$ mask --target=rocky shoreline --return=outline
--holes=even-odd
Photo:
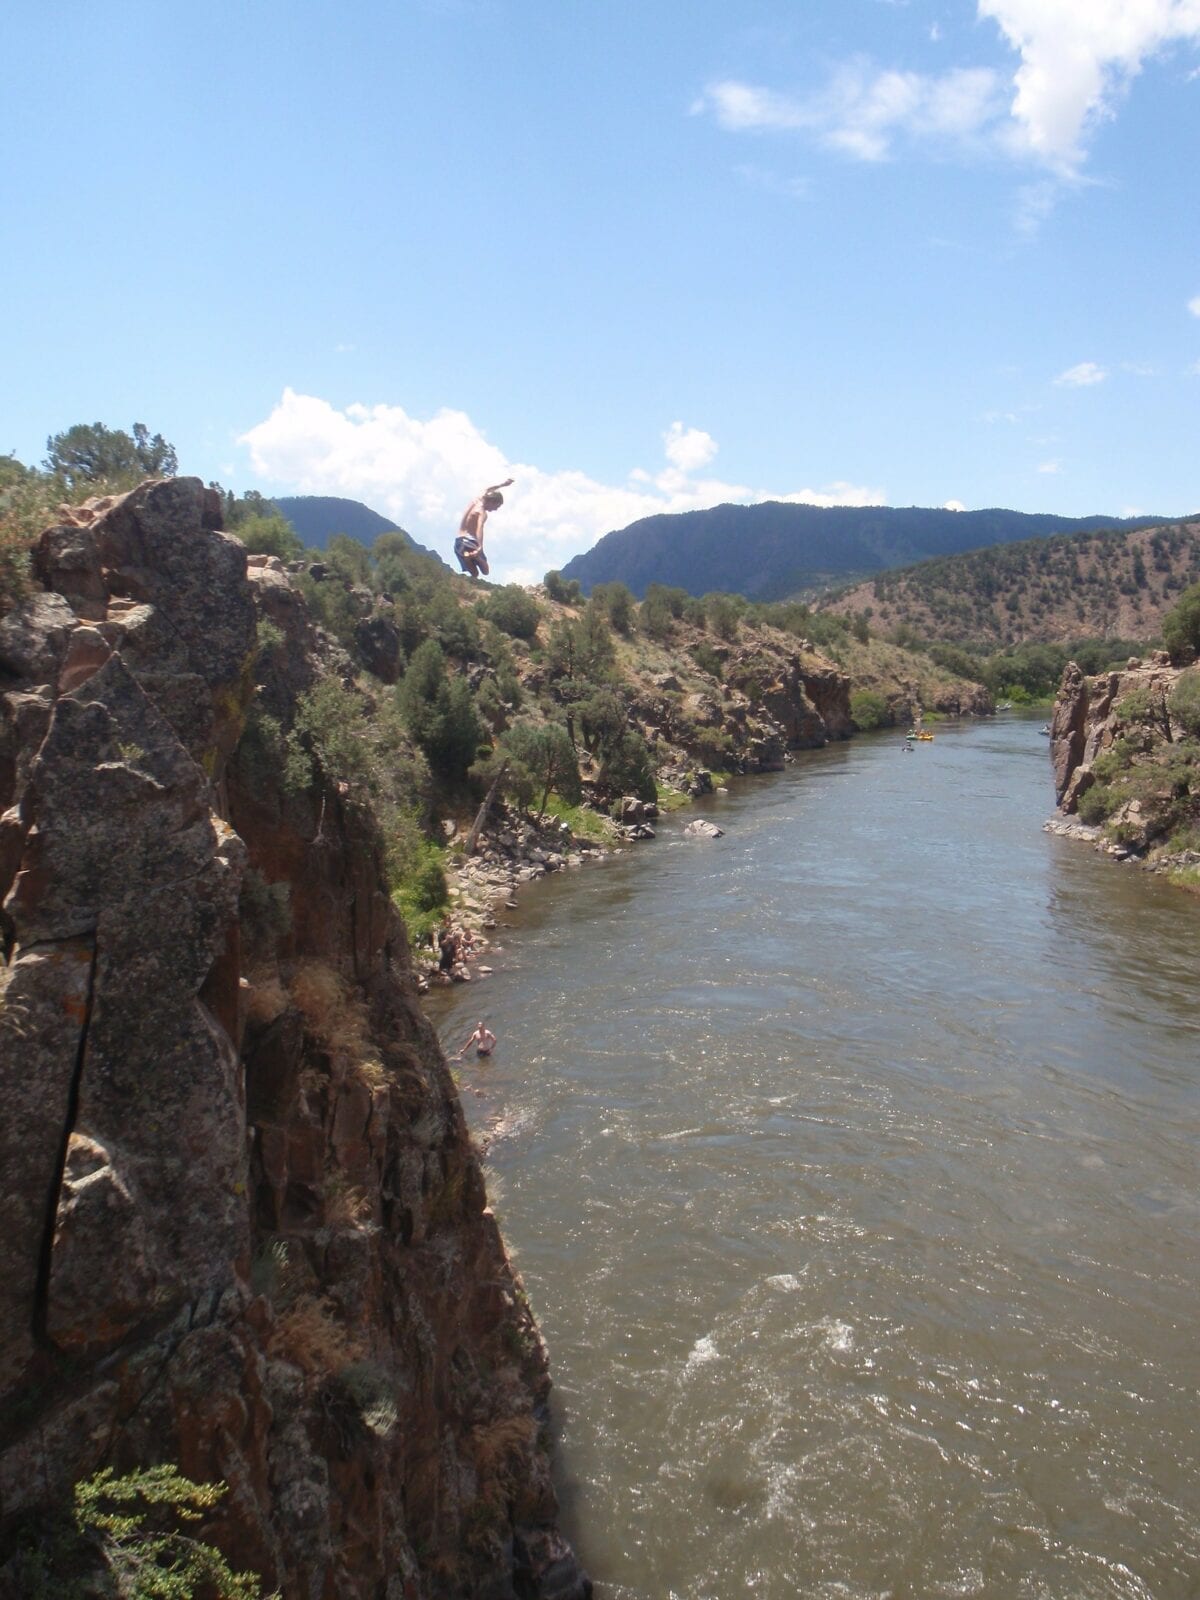
[[[449,933],[459,954],[448,967],[443,967],[436,933],[430,945],[413,949],[413,962],[420,991],[472,981],[491,975],[491,967],[479,961],[493,943],[491,936],[501,924],[496,911],[516,908],[519,889],[552,873],[575,870],[634,844],[655,839],[658,805],[627,796],[619,806],[620,821],[607,822],[604,840],[576,836],[565,822],[550,818],[541,825],[506,814],[488,825],[481,835],[476,853],[462,858],[447,871],[450,905],[441,929]],[[694,797],[715,791],[709,773],[693,776]],[[714,838],[723,832],[713,824],[694,818],[688,829]],[[459,826],[449,819],[443,823],[443,834],[451,848],[460,840]]]

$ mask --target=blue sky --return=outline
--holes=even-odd
[[[488,529],[495,576],[529,580],[649,511],[764,498],[1174,515],[1200,510],[1200,0],[377,0],[207,0],[206,5],[125,0],[27,1],[0,22],[0,303],[4,308],[0,450],[40,461],[47,435],[78,421],[145,422],[176,443],[183,469],[241,490],[343,494],[364,500],[446,553],[464,503],[489,481],[518,480]]]

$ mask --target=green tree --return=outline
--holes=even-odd
[[[174,1465],[161,1465],[116,1477],[110,1467],[75,1485],[71,1518],[30,1549],[18,1553],[16,1577],[24,1600],[90,1600],[101,1593],[125,1600],[260,1600],[261,1579],[251,1571],[235,1572],[218,1548],[195,1537],[194,1528],[228,1491],[224,1483],[198,1484],[181,1475]]]
[[[642,631],[649,637],[662,642],[671,637],[674,622],[682,617],[688,597],[686,591],[653,582],[648,586],[639,611],[639,623]]]
[[[403,719],[437,775],[453,783],[464,779],[484,738],[484,729],[476,712],[469,685],[464,677],[447,678],[444,653],[436,640],[427,640],[417,649],[397,690],[397,700]]]
[[[130,486],[147,477],[173,477],[178,469],[177,452],[159,433],[151,436],[145,424],[134,423],[132,434],[97,423],[77,424],[47,439],[46,469],[58,477],[73,491],[82,486],[107,484]]]
[[[556,792],[569,803],[577,804],[583,794],[575,749],[566,728],[557,722],[536,723],[525,721],[514,724],[500,739],[500,751],[528,774],[536,792],[541,792],[538,807],[539,822],[544,815],[550,792]]]
[[[549,598],[559,604],[574,606],[582,603],[582,591],[578,580],[573,579],[569,580],[564,579],[562,573],[555,568],[545,574],[543,581]]]
[[[594,585],[591,596],[591,603],[602,609],[611,627],[624,636],[628,636],[632,630],[634,615],[634,597],[626,585],[619,581]]]
[[[1186,657],[1189,651],[1200,653],[1200,583],[1195,583],[1183,591],[1174,607],[1164,617],[1162,627],[1164,643],[1172,658],[1178,660]]]
[[[509,636],[531,641],[536,637],[541,615],[536,600],[519,584],[509,584],[496,589],[485,599],[479,608],[481,614]]]
[[[292,526],[278,510],[262,514],[255,514],[242,518],[231,530],[246,547],[248,552],[275,556],[286,562],[296,560],[304,555],[304,546]]]
[[[343,533],[336,533],[328,539],[325,554],[325,561],[330,569],[351,584],[370,587],[374,576],[370,554],[361,541]]]
[[[399,531],[387,531],[377,537],[370,550],[375,564],[376,578],[382,592],[395,596],[401,594],[410,588],[410,572],[413,552],[408,536]]]
[[[709,624],[714,632],[722,639],[731,642],[737,638],[741,612],[737,597],[721,593],[712,593],[704,597],[704,607]]]
[[[1200,735],[1200,667],[1196,667],[1181,674],[1169,698],[1168,706],[1171,713],[1189,735]]]
[[[850,699],[850,714],[861,731],[868,731],[886,725],[891,721],[886,699],[876,692],[869,690],[859,690],[852,693]]]

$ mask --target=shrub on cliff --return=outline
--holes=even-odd
[[[886,699],[882,695],[870,690],[858,690],[850,695],[850,715],[861,731],[869,731],[891,723],[891,716]]]
[[[297,560],[304,554],[304,547],[290,524],[279,512],[267,512],[245,516],[228,529],[246,546],[248,553],[274,556],[285,562]]]
[[[508,635],[529,641],[536,637],[541,614],[536,601],[519,584],[509,584],[497,589],[486,598],[479,608],[480,614]]]
[[[1090,825],[1099,825],[1116,809],[1120,802],[1120,797],[1108,784],[1096,782],[1080,796],[1077,807],[1077,813],[1081,821]]]
[[[163,1464],[116,1477],[110,1467],[75,1485],[71,1514],[43,1532],[36,1546],[20,1551],[15,1560],[15,1577],[23,1600],[90,1600],[99,1595],[113,1596],[113,1600],[198,1600],[217,1595],[223,1600],[259,1600],[262,1582],[254,1572],[235,1572],[217,1548],[195,1537],[192,1530],[228,1491],[224,1483],[198,1484],[181,1475],[175,1465]]]

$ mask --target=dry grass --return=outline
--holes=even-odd
[[[267,1026],[286,1010],[289,1002],[287,992],[277,974],[257,976],[252,974],[247,977],[249,986],[245,994],[246,1016],[248,1022],[256,1026]]]
[[[298,1367],[309,1377],[324,1377],[362,1358],[365,1352],[362,1346],[337,1319],[330,1301],[324,1297],[304,1295],[278,1318],[268,1346],[271,1355]]]
[[[470,1441],[471,1454],[481,1481],[497,1484],[509,1482],[524,1471],[535,1442],[536,1432],[534,1421],[529,1414],[501,1417],[474,1429]]]
[[[328,1051],[338,1074],[357,1078],[372,1092],[387,1087],[388,1075],[370,1034],[365,1005],[360,995],[332,968],[325,963],[310,961],[297,966],[289,985],[291,999],[304,1017],[308,1030]]]
[[[356,1228],[371,1217],[372,1209],[371,1200],[363,1190],[348,1184],[342,1175],[336,1174],[326,1182],[324,1213],[326,1225],[332,1228]]]

